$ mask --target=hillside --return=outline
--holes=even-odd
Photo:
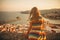
[[[48,10],[40,10],[42,16],[49,19],[55,19],[53,20],[57,19],[60,19],[60,9],[50,9]],[[29,14],[30,11],[21,11],[22,14]]]
[[[60,9],[51,9],[49,10],[42,10],[41,12],[43,17],[50,19],[56,20],[54,19],[59,20],[60,18]]]

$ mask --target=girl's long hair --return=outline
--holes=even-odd
[[[33,7],[31,10],[30,15],[32,16],[36,16],[34,17],[40,16],[40,13],[37,7]]]

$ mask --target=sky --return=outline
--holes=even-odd
[[[60,8],[60,0],[0,0],[0,11],[21,11],[30,10],[31,8],[36,6],[39,10],[49,9],[56,8]]]

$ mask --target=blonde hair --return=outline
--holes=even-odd
[[[40,16],[40,13],[37,7],[33,7],[31,10],[30,14],[30,18],[31,16],[34,17],[32,16],[36,17]]]

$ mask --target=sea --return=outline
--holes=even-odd
[[[13,24],[28,24],[29,22],[29,13],[25,14],[26,13],[16,12],[0,12],[0,22],[3,21],[1,22],[5,21],[9,21],[11,22],[6,22],[4,23]],[[51,23],[60,24],[60,20],[51,20],[44,18],[45,20],[49,20]],[[13,21],[11,20],[16,20],[16,17],[19,17],[20,19],[21,20]]]
[[[11,21],[10,20],[12,21],[7,23],[10,24],[27,24],[29,21],[28,22],[29,18],[29,14],[26,14],[18,12],[4,12],[0,13],[0,21]],[[19,17],[20,19],[21,20],[13,21],[12,20],[17,20],[16,19],[16,17]],[[6,22],[4,22],[6,23],[8,22]]]

